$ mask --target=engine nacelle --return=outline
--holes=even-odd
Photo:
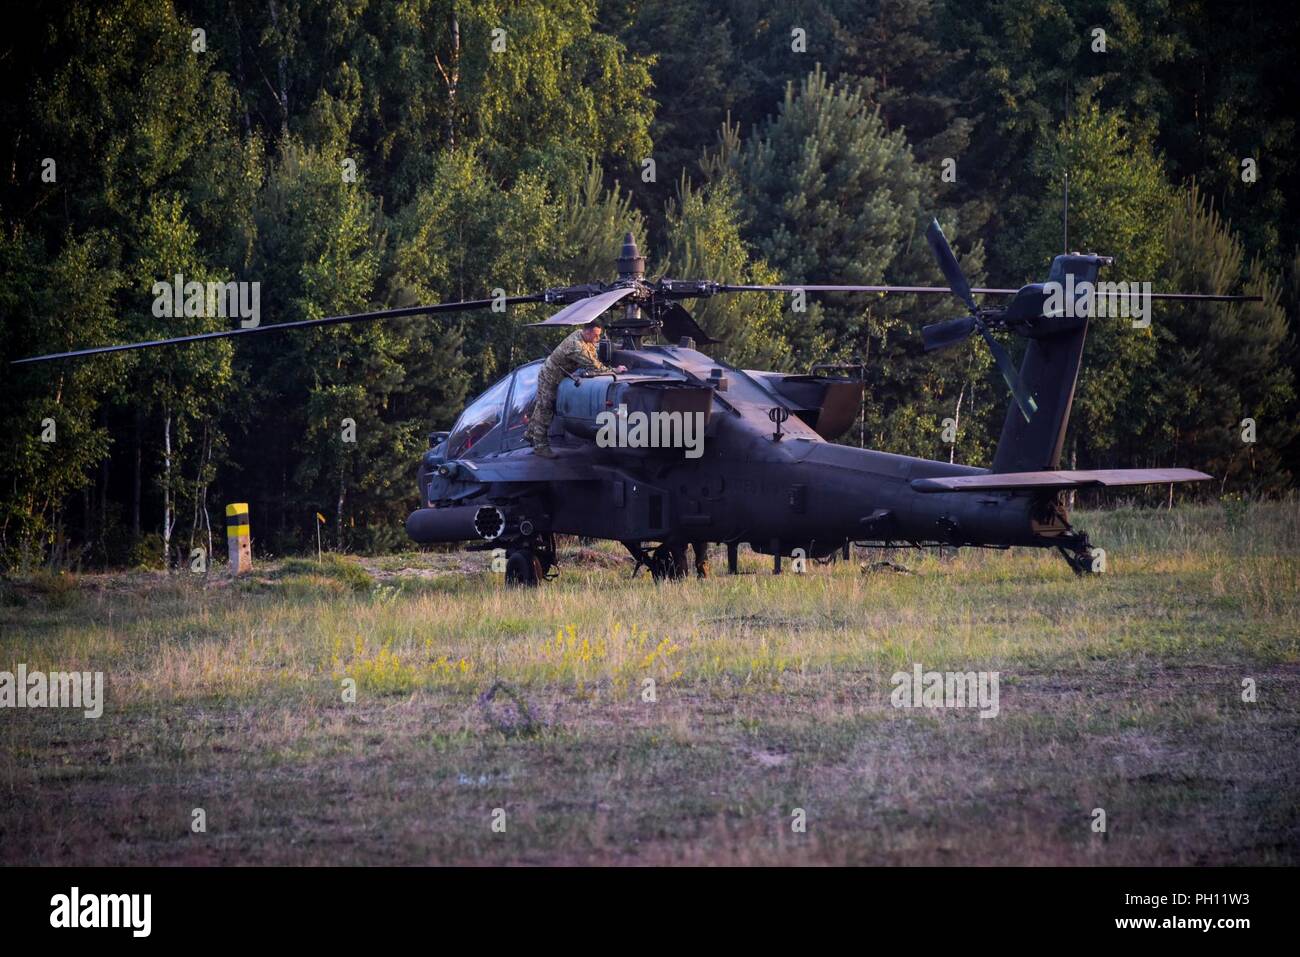
[[[622,377],[596,376],[591,378],[566,379],[560,384],[556,399],[556,419],[568,433],[586,439],[596,439],[600,431],[612,421],[607,415],[619,416],[621,406],[626,412],[630,423],[644,416],[652,437],[663,440],[644,447],[651,451],[682,452],[682,435],[708,435],[713,403],[713,387],[655,377]]]

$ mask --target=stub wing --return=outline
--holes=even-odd
[[[1093,487],[1113,487],[1200,481],[1210,480],[1212,476],[1195,470],[1179,468],[1153,469],[1075,470],[1000,473],[917,479],[910,482],[911,487],[917,491],[930,493],[957,492],[1075,489]]]
[[[550,459],[536,456],[526,452],[475,459],[463,459],[450,463],[453,479],[464,482],[493,483],[548,482],[565,481],[589,481],[599,477],[588,460],[577,455],[561,452],[557,458]]]

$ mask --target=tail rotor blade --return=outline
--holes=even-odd
[[[936,218],[927,229],[926,238],[937,259],[939,265],[952,290],[967,306],[973,314],[978,314],[978,308],[973,296],[972,291]]]
[[[950,347],[966,340],[975,331],[976,325],[974,317],[969,316],[943,321],[924,326],[921,330],[924,349],[928,352]]]
[[[1036,402],[1025,386],[1008,352],[990,333],[984,323],[979,323],[978,328],[994,357],[999,369],[1015,401],[1026,421],[1030,421],[1037,408]]]

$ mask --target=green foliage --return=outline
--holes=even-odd
[[[1000,245],[1006,261],[1014,265],[1020,278],[1030,280],[1042,277],[1061,246],[1064,177],[1068,175],[1071,201],[1069,224],[1070,249],[1088,249],[1116,258],[1106,278],[1144,280],[1155,275],[1164,258],[1163,231],[1172,203],[1162,161],[1146,133],[1118,113],[1101,109],[1095,102],[1080,102],[1068,121],[1045,129],[1033,152],[1030,165],[1034,189],[1025,202],[1025,228],[1008,234]]]
[[[1243,236],[1248,254],[1260,254],[1275,268],[1300,236],[1293,211],[1297,200],[1295,122],[1290,107],[1299,91],[1291,53],[1300,38],[1300,23],[1285,6],[1235,5],[1159,0],[1034,0],[945,0],[944,47],[966,58],[956,86],[975,126],[965,167],[969,172],[966,188],[996,200],[985,238],[1014,229],[1022,212],[1015,203],[1033,146],[1042,131],[1060,124],[1074,99],[1082,97],[1126,116],[1165,151],[1174,183],[1195,178],[1226,207],[1226,214]],[[1260,161],[1261,177],[1252,185],[1241,180],[1241,160],[1247,155]],[[1105,30],[1105,50],[1098,49],[1097,29]],[[994,275],[1001,275],[1004,264],[995,258]]]
[[[937,170],[928,173],[915,160],[902,131],[886,129],[878,106],[871,106],[860,92],[830,83],[818,67],[795,89],[790,85],[778,110],[746,141],[735,127],[726,127],[705,168],[715,176],[733,176],[744,199],[747,237],[787,282],[835,282],[873,284],[898,281],[942,285],[942,279],[921,236],[921,210],[932,209]],[[986,354],[960,350],[921,359],[919,326],[950,317],[954,302],[871,300],[860,296],[822,303],[810,300],[806,314],[792,314],[788,327],[802,361],[865,362],[869,394],[860,441],[895,452],[946,456],[940,441],[944,417],[963,418],[956,404],[960,397],[966,414],[961,447],[964,461],[981,461],[987,449],[987,429],[970,417],[972,394],[988,363]],[[982,250],[978,245],[966,257],[965,268],[973,282],[982,279]]]
[[[797,88],[789,87],[779,108],[733,156],[731,166],[740,182],[750,218],[750,235],[759,251],[792,282],[832,281],[864,283],[879,282],[913,228],[923,190],[921,177],[901,132],[887,132],[879,115],[858,93],[833,86],[817,68]]]
[[[940,218],[974,284],[1040,280],[1060,239],[1061,175],[1071,173],[1071,245],[1118,257],[1109,279],[1152,279],[1165,289],[1260,292],[1258,306],[1165,308],[1145,333],[1117,320],[1093,324],[1070,447],[1078,466],[1184,464],[1215,470],[1227,487],[1272,493],[1300,466],[1294,383],[1298,358],[1289,321],[1300,302],[1291,54],[1297,23],[1281,8],[1220,11],[1162,0],[970,0],[719,0],[399,0],[393,3],[74,0],[47,11],[38,29],[17,27],[0,65],[0,169],[0,358],[228,328],[231,317],[158,314],[158,282],[259,282],[261,324],[608,279],[624,232],[640,242],[651,274],[738,282],[943,284],[921,233],[931,215]],[[251,501],[258,547],[275,553],[313,548],[319,511],[334,549],[391,549],[414,502],[412,467],[433,428],[449,428],[468,396],[554,345],[554,333],[525,328],[549,310],[535,306],[323,329],[16,369],[0,383],[8,424],[0,451],[0,567],[124,563],[170,567],[207,537],[224,501]],[[862,427],[844,441],[974,464],[988,464],[1008,399],[980,343],[924,356],[918,329],[961,308],[950,298],[809,297],[806,312],[793,312],[790,297],[744,295],[701,301],[693,310],[724,358],[743,366],[802,371],[815,362],[860,362],[868,385]],[[1236,423],[1256,418],[1259,442],[1241,444]],[[1201,191],[1177,200],[1169,184],[1194,180]],[[1242,157],[1257,159],[1258,181],[1241,180]],[[959,424],[955,446],[941,439],[946,418]],[[943,160],[955,160],[956,182],[940,178]]]
[[[483,150],[492,169],[502,175],[520,169],[541,169],[558,188],[576,187],[583,164],[592,156],[618,158],[632,165],[650,154],[649,124],[654,107],[648,96],[651,82],[646,60],[630,55],[615,38],[595,32],[596,0],[485,0],[462,13],[465,114],[471,118],[473,143]],[[492,30],[504,30],[505,51],[492,53]]]
[[[334,546],[347,547],[359,514],[363,531],[370,523],[392,523],[406,507],[400,496],[412,460],[421,448],[431,415],[463,398],[463,378],[458,378],[459,342],[454,336],[430,346],[423,327],[413,322],[329,326],[301,336],[264,337],[242,352],[245,379],[249,384],[247,415],[257,425],[266,455],[252,481],[269,474],[288,477],[296,504],[291,513],[286,502],[270,517],[278,535],[290,539],[313,527],[317,510],[331,516]],[[341,155],[334,150],[305,148],[290,137],[282,142],[277,160],[259,196],[253,273],[267,277],[266,286],[278,292],[264,306],[273,323],[365,310],[378,296],[388,243],[385,222],[364,178],[349,183],[341,174]],[[443,365],[450,373],[444,390],[426,387],[414,375],[423,372],[436,379],[432,365]]]
[[[115,391],[124,378],[122,360],[101,363],[24,368],[0,381],[0,402],[7,420],[0,463],[0,565],[28,568],[50,556],[60,562],[72,559],[64,525],[64,502],[83,486],[87,475],[107,454],[112,439],[102,420],[102,396]],[[120,334],[120,325],[113,314],[112,301],[121,285],[121,274],[110,265],[116,246],[103,232],[93,232],[70,240],[52,261],[42,261],[33,241],[0,237],[0,309],[12,334],[1,339],[0,359],[6,362],[37,350],[74,347],[84,334],[96,337]]]
[[[69,574],[65,571],[56,572],[40,568],[24,581],[25,589],[49,609],[66,609],[75,605],[79,594],[79,586],[76,576]],[[19,603],[23,602],[20,595]]]
[[[548,286],[551,275],[541,257],[554,238],[555,214],[547,187],[539,175],[527,173],[506,189],[494,183],[479,159],[466,150],[459,150],[441,156],[428,184],[398,218],[395,280],[401,287],[405,298],[413,302],[446,299],[484,299],[493,297],[495,288],[509,295]],[[466,314],[461,321],[466,338],[481,350],[478,383],[490,382],[517,363],[518,326],[530,312],[508,313],[482,310]]]
[[[1151,464],[1194,465],[1252,492],[1276,492],[1290,482],[1281,454],[1298,432],[1294,416],[1294,377],[1288,365],[1289,331],[1281,281],[1256,258],[1247,261],[1243,243],[1231,231],[1194,183],[1174,205],[1165,234],[1167,262],[1161,273],[1161,285],[1223,294],[1238,291],[1262,297],[1263,302],[1225,306],[1208,303],[1182,304],[1160,308],[1152,319],[1159,359],[1156,374],[1142,397],[1157,410],[1146,433],[1136,436],[1135,455]],[[1243,419],[1256,421],[1254,442],[1243,441]]]
[[[540,251],[548,260],[548,268],[557,281],[562,283],[587,282],[593,277],[609,275],[611,268],[611,259],[621,247],[625,233],[631,232],[641,248],[647,247],[647,232],[643,213],[634,205],[632,193],[624,192],[617,184],[606,190],[599,166],[593,162],[588,167],[580,188],[561,195],[562,206],[556,213],[556,227],[549,249]]]
[[[310,576],[335,580],[342,583],[354,592],[367,593],[372,590],[375,584],[374,580],[364,567],[354,560],[350,560],[336,554],[325,554],[319,561],[315,559],[289,559],[281,563],[277,571],[277,577],[284,579],[300,576]]]
[[[741,236],[734,179],[728,176],[695,190],[683,175],[677,201],[670,203],[667,213],[668,242],[663,259],[664,270],[672,277],[720,277],[735,284],[764,284],[780,282],[779,274],[764,262],[754,260]],[[742,368],[793,370],[794,347],[807,333],[774,296],[759,293],[716,297],[703,303],[692,311],[697,321],[711,337],[722,341],[709,351]],[[798,350],[802,355],[826,350],[825,343],[801,344]]]

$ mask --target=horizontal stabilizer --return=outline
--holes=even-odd
[[[961,492],[1072,489],[1092,487],[1112,487],[1210,480],[1212,476],[1195,470],[1179,468],[1159,469],[1071,470],[1000,473],[917,479],[911,482],[911,487],[920,492]]]

